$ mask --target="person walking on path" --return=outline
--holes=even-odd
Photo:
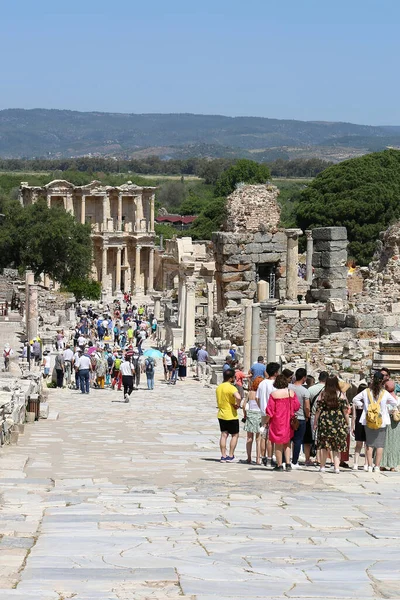
[[[67,344],[65,349],[63,353],[64,364],[64,368],[65,382],[67,386],[68,387],[72,386],[71,385],[72,363],[74,354],[72,350],[71,349],[70,344]]]
[[[381,470],[385,470],[396,471],[398,466],[400,465],[400,428],[399,421],[395,419],[398,418],[396,409],[390,412],[390,416],[391,422],[386,431],[386,439],[381,464]],[[385,388],[388,393],[392,395],[397,402],[399,401],[395,395],[395,383],[392,379],[385,382]]]
[[[363,409],[357,407],[353,401],[352,406],[352,434],[355,439],[354,461],[353,470],[358,470],[359,464],[359,459],[362,448],[366,441],[365,429],[363,425],[359,422],[362,415]],[[359,394],[369,386],[365,380],[360,382],[357,390],[357,394]],[[368,471],[368,463],[365,457],[364,471]]]
[[[147,357],[145,360],[145,371],[147,380],[147,384],[148,390],[153,390],[154,388],[155,363],[154,359],[151,357]]]
[[[339,381],[336,376],[330,376],[326,381],[325,387],[318,400],[317,410],[314,423],[314,429],[318,429],[318,439],[317,444],[321,452],[320,472],[324,472],[327,458],[328,450],[332,452],[335,473],[339,473],[340,453],[346,450],[347,446],[347,437],[350,424],[348,410],[348,402],[345,396],[340,390]]]
[[[391,424],[391,420],[388,410],[388,405],[395,407],[397,406],[397,402],[390,393],[384,389],[384,376],[380,371],[375,372],[371,383],[369,387],[355,396],[353,400],[357,407],[364,409],[359,422],[365,427],[366,437],[368,472],[379,472],[384,448],[385,446],[387,426]],[[373,451],[375,448],[375,466],[373,466]]]
[[[254,436],[256,441],[256,464],[261,465],[260,446],[260,442],[261,436],[260,432],[261,422],[261,413],[258,401],[257,400],[256,394],[259,384],[263,381],[263,377],[258,377],[253,380],[251,388],[248,394],[248,400],[243,409],[245,422],[244,429],[247,433],[246,447],[247,457],[247,463],[249,464],[253,463],[251,459]]]
[[[62,388],[63,386],[64,372],[64,363],[63,352],[60,348],[55,358],[55,366],[57,381],[57,388]]]
[[[86,352],[81,354],[78,359],[75,363],[75,367],[77,370],[79,375],[80,389],[82,394],[89,394],[90,390],[90,373],[92,370],[92,363],[89,356]]]
[[[184,381],[187,375],[187,356],[185,350],[185,346],[182,346],[178,353],[178,372],[180,381]]]
[[[218,410],[218,418],[221,434],[220,438],[221,462],[232,462],[235,458],[234,454],[237,444],[239,436],[239,420],[237,410],[240,406],[241,400],[240,395],[233,384],[235,376],[235,372],[231,369],[223,372],[223,383],[218,386],[216,390],[216,394]],[[231,436],[229,454],[227,457],[227,441],[229,434]]]
[[[298,368],[295,374],[295,382],[287,387],[295,392],[300,404],[300,408],[296,414],[299,424],[298,429],[294,431],[293,439],[292,464],[292,468],[299,469],[298,460],[306,428],[306,423],[310,416],[310,393],[304,386],[307,376],[306,368]]]
[[[197,357],[197,376],[202,383],[205,387],[206,378],[208,375],[208,365],[209,355],[204,345],[198,350]]]
[[[249,371],[249,375],[254,379],[257,377],[261,377],[265,378],[266,376],[266,366],[264,363],[264,358],[263,356],[259,356],[256,362],[251,366]]]
[[[134,368],[130,360],[130,357],[125,356],[124,360],[120,366],[120,370],[122,377],[122,381],[124,397],[125,402],[129,402],[131,394],[134,388],[134,375],[135,373]]]
[[[294,391],[288,389],[288,384],[287,379],[282,373],[276,377],[274,384],[275,391],[273,391],[269,397],[266,409],[266,413],[269,423],[269,440],[275,444],[275,451],[277,463],[274,470],[279,471],[283,471],[283,457],[285,458],[286,470],[291,471],[290,452],[290,444],[293,434],[292,421],[300,407],[300,403]]]

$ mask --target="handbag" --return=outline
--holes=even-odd
[[[299,429],[300,425],[300,423],[296,415],[293,415],[290,419],[290,426],[293,431],[297,431]],[[290,403],[290,411],[292,414],[292,400]],[[292,396],[290,396],[290,399],[292,399]]]
[[[400,412],[398,408],[395,408],[391,414],[391,419],[392,417],[393,421],[398,422],[400,421]]]

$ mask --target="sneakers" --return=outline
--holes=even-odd
[[[340,473],[340,469],[334,469],[334,473],[337,474],[339,474]]]
[[[124,399],[124,400],[127,404],[129,401],[129,395],[127,394],[125,394]]]
[[[372,466],[368,466],[368,472],[373,472],[373,467]]]
[[[325,472],[325,467],[320,467],[319,470],[319,472]]]
[[[369,468],[368,469],[368,464],[366,463],[363,468],[364,471],[367,472],[368,472]]]
[[[292,469],[296,470],[301,468],[299,464],[298,463],[294,464],[292,462],[291,467]]]
[[[235,457],[236,456],[227,456],[225,459],[226,462],[230,462],[234,461]]]
[[[220,462],[226,462],[227,457],[221,457],[220,460]]]
[[[278,466],[276,465],[273,470],[275,471],[282,472],[284,471],[283,465]]]
[[[270,460],[266,457],[262,457],[261,459],[262,463],[264,466],[268,466],[268,460]]]
[[[354,464],[353,466],[353,470],[356,471],[358,471],[358,464]]]
[[[288,463],[284,466],[286,466],[286,469],[284,470],[288,471],[292,471],[292,465],[289,463]]]
[[[380,473],[380,467],[378,466],[374,466],[373,471],[373,472],[378,473]]]

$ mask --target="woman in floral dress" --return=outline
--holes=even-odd
[[[187,357],[184,346],[182,346],[178,353],[178,372],[180,381],[182,381],[186,378],[187,374]]]
[[[347,445],[347,436],[349,429],[349,407],[348,402],[345,396],[341,391],[339,385],[339,381],[336,376],[332,376],[327,379],[325,387],[318,400],[317,410],[314,423],[314,429],[318,429],[317,440],[317,446],[321,453],[320,471],[325,471],[325,467],[328,451],[331,450],[333,458],[335,473],[339,473],[340,453],[346,451]]]

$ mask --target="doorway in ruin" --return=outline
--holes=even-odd
[[[257,263],[256,277],[256,281],[265,280],[269,285],[269,298],[273,299],[277,297],[277,289],[276,283],[278,268],[278,263]]]

